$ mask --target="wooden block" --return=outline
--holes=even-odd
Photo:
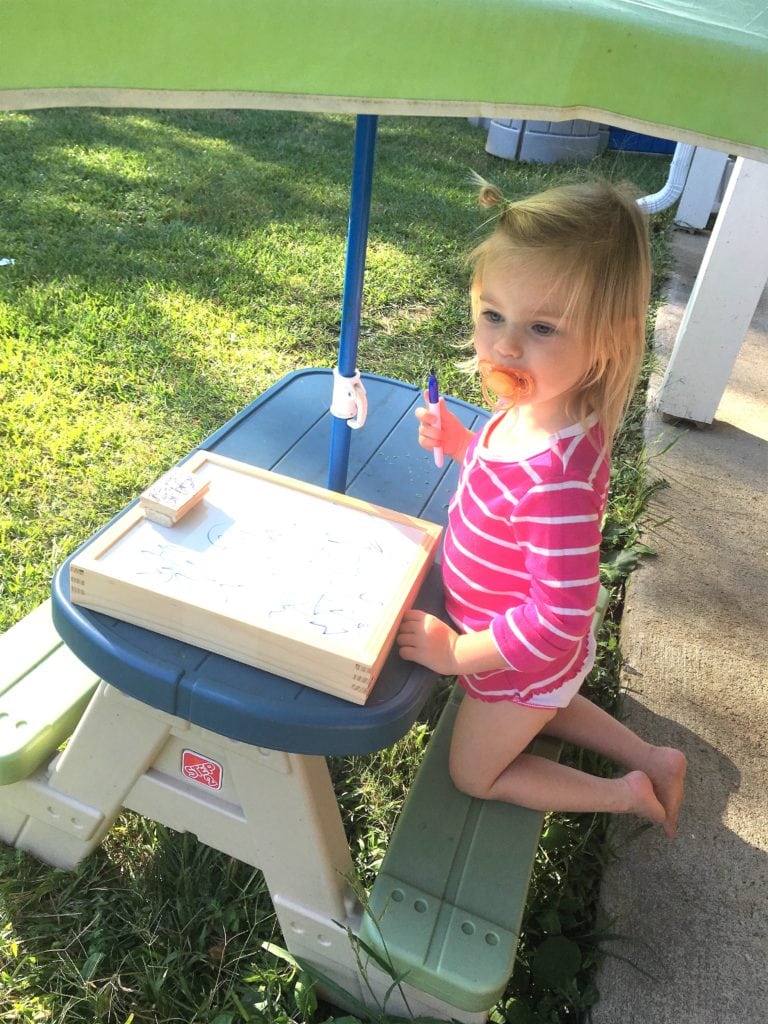
[[[436,553],[441,526],[204,451],[193,454],[182,469],[193,477],[196,493],[207,491],[205,503],[199,501],[172,524],[147,520],[142,504],[131,508],[73,559],[70,568],[71,601],[221,654],[360,704],[365,703],[392,645],[402,614],[412,603]]]
[[[197,505],[209,488],[209,481],[205,481],[181,467],[172,470],[165,474],[140,495],[140,505],[147,519],[164,526],[172,526]]]

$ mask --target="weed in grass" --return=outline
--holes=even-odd
[[[339,327],[353,132],[352,118],[270,112],[53,110],[0,114],[0,255],[16,261],[0,268],[0,629],[8,626],[45,598],[56,566],[124,504],[255,395],[293,368],[334,363]],[[188,837],[125,813],[100,850],[74,873],[55,871],[11,850],[0,848],[0,1020],[68,1024],[237,1024],[257,1022],[347,1020],[322,1003],[315,1006],[302,970],[268,951],[283,945],[261,875]],[[473,169],[514,197],[581,175],[632,179],[644,192],[656,192],[666,178],[666,161],[608,153],[586,168],[514,164],[485,155],[481,136],[461,120],[381,118],[359,357],[360,368],[420,384],[434,364],[445,392],[479,402],[479,390],[456,366],[457,348],[469,331],[466,254],[483,233],[469,180]],[[603,822],[586,816],[551,816],[537,860],[518,964],[510,989],[493,1014],[496,1021],[574,1021],[594,1002],[597,891],[607,851]],[[446,691],[440,687],[417,727],[394,748],[367,757],[333,759],[332,773],[359,875],[370,883]],[[624,575],[640,552],[638,524],[648,495],[638,411],[619,449],[606,534],[606,561],[616,608]],[[614,707],[620,658],[615,610],[604,626],[588,692],[605,707]],[[664,272],[666,219],[654,221],[654,261]]]

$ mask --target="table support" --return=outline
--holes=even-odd
[[[333,988],[320,986],[327,998],[342,1006],[348,993],[348,1009],[355,1010],[360,1004],[394,1013],[459,1019],[469,1024],[482,1021],[486,1014],[465,1013],[406,984],[391,992],[393,979],[366,962],[365,953],[354,948],[362,913],[353,882],[354,868],[325,757],[276,751],[235,741],[148,706],[101,682],[66,749],[45,768],[21,782],[3,787],[4,840],[54,866],[72,869],[100,844],[124,807],[175,830],[192,832],[201,842],[262,870],[287,949],[333,981]]]
[[[135,779],[148,769],[164,744],[170,730],[166,716],[150,718],[139,702],[126,700],[119,692],[101,682],[63,754],[52,761],[48,769],[17,785],[28,817],[16,841],[16,846],[57,867],[72,869],[100,844],[122,808],[126,793]]]
[[[5,790],[27,817],[14,844],[56,866],[71,869],[99,845],[124,806],[179,831],[190,831],[207,844],[262,870],[272,896],[293,907],[311,907],[317,916],[344,922],[356,908],[351,881],[353,865],[325,759],[319,756],[283,753],[234,741],[143,704],[102,682],[63,754],[54,760],[48,770]]]

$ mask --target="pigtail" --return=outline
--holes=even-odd
[[[498,187],[485,179],[475,171],[472,171],[470,176],[473,184],[478,189],[478,201],[481,206],[485,208],[492,208],[496,207],[504,209],[508,204],[504,196]]]
[[[503,207],[507,205],[504,196],[496,186],[488,182],[484,182],[479,190],[478,199],[480,205],[486,208]]]

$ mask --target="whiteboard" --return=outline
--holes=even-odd
[[[72,601],[219,652],[356,701],[368,695],[394,637],[398,623],[434,558],[441,528],[433,524],[207,452],[198,452],[182,468],[209,486],[203,499],[175,525],[165,526],[146,518],[141,509],[134,506],[73,560],[70,573]]]

